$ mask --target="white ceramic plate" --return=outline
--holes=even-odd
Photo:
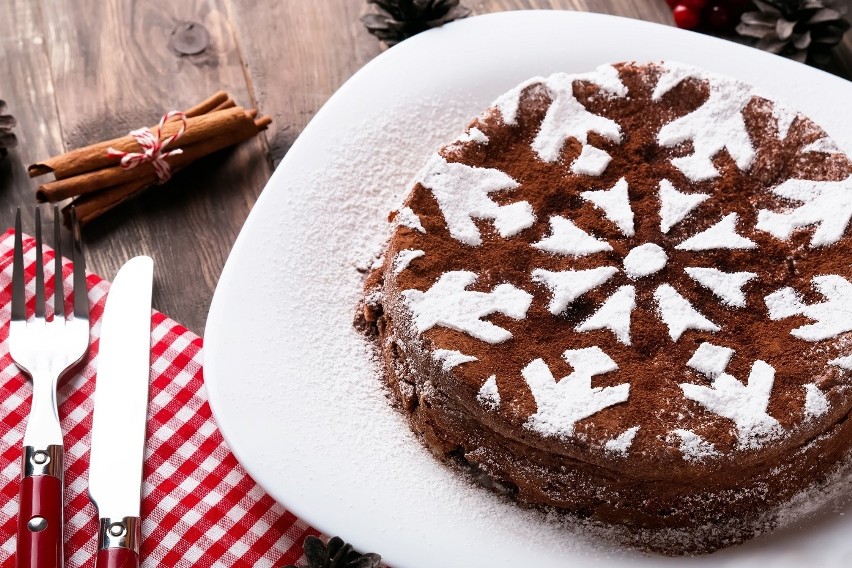
[[[363,551],[377,551],[395,568],[469,567],[646,566],[846,566],[852,563],[852,520],[835,511],[705,558],[665,559],[619,548],[581,528],[561,525],[519,508],[467,482],[435,461],[410,434],[403,418],[388,406],[364,342],[351,326],[362,285],[362,271],[388,234],[384,220],[430,152],[451,139],[497,96],[528,77],[559,71],[583,72],[610,61],[679,60],[746,80],[819,121],[847,151],[852,148],[851,84],[805,66],[721,40],[648,23],[586,13],[537,11],[502,13],[463,20],[412,38],[382,54],[351,78],[316,115],[279,166],[250,215],[225,266],[210,310],[205,339],[205,377],[213,411],[227,442],[251,475],[278,501],[327,534],[339,534]]]

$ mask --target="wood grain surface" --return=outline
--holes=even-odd
[[[202,161],[91,224],[84,233],[89,268],[108,279],[132,256],[146,254],[156,259],[154,306],[197,333],[202,333],[213,291],[236,235],[274,167],[318,109],[345,80],[385,48],[363,28],[358,18],[370,9],[362,0],[145,0],[0,0],[0,96],[18,120],[19,147],[0,163],[0,226],[12,226],[16,206],[23,206],[25,229],[32,233],[35,182],[26,177],[25,165],[60,152],[123,134],[142,125],[155,123],[165,110],[185,108],[219,89],[227,89],[242,106],[256,106],[274,119],[270,130],[256,139]],[[518,9],[562,9],[600,12],[671,24],[671,13],[664,0],[466,0],[475,14]],[[178,26],[191,21],[205,27],[211,39],[202,53],[188,56],[169,48],[169,38]],[[852,74],[852,34],[838,48],[834,70],[848,77]]]

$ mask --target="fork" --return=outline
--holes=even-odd
[[[35,209],[36,266],[34,318],[27,320],[24,263],[20,207],[16,215],[12,287],[12,302],[9,341],[10,354],[15,364],[31,378],[33,386],[32,402],[23,441],[22,476],[19,492],[16,568],[61,568],[64,562],[63,545],[63,471],[64,451],[57,407],[56,392],[59,378],[86,355],[89,339],[89,308],[80,231],[75,212],[71,212],[73,251],[73,317],[65,317],[61,254],[59,210],[54,206],[55,271],[54,276],[54,317],[49,322],[46,317],[45,286],[40,208]]]

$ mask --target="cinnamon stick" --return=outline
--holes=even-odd
[[[72,151],[29,166],[28,171],[31,177],[52,171],[56,180],[65,180],[88,172],[92,173],[116,165],[117,159],[108,155],[107,150],[111,148],[126,152],[137,152],[142,149],[132,136],[128,135],[123,137],[99,143]],[[214,137],[235,127],[239,121],[245,121],[245,110],[239,107],[207,113],[188,119],[186,130],[182,137],[172,143],[167,149],[180,148],[210,137]],[[164,123],[161,135],[163,138],[174,135],[182,126],[181,120],[172,120]]]
[[[41,185],[36,192],[37,202],[57,202],[72,197],[90,194],[109,187],[114,187],[135,181],[147,185],[154,185],[158,180],[155,170],[149,161],[134,168],[126,169],[117,166],[106,168]],[[206,138],[182,148],[183,152],[168,158],[169,165],[176,170],[208,154],[243,141],[255,136],[259,130],[254,121],[246,120],[244,110],[239,108],[239,115],[243,117],[222,134],[211,138]]]
[[[214,111],[219,110],[227,109],[228,108],[232,108],[236,105],[234,100],[229,97],[227,97],[227,99],[223,101],[213,109]]]
[[[28,176],[35,177],[53,172],[56,179],[62,179],[114,163],[114,159],[109,159],[105,162],[91,161],[91,158],[106,158],[106,149],[112,146],[118,148],[119,141],[133,140],[129,135],[94,145],[76,149],[40,162],[34,163],[28,167]],[[219,91],[204,101],[183,112],[187,118],[192,118],[206,114],[216,110],[228,101],[231,103],[229,108],[234,106],[233,101],[225,91]],[[173,134],[179,129],[180,121],[176,117],[166,123],[179,124],[173,129],[164,125],[164,132],[170,132],[166,136]],[[157,126],[153,126],[148,129],[154,131]],[[132,148],[138,148],[137,144]]]
[[[197,116],[216,110],[224,102],[230,99],[229,95],[224,91],[219,90],[204,101],[184,111],[187,118],[191,118]]]
[[[76,208],[79,223],[83,226],[128,200],[154,183],[156,178],[147,177],[79,196],[63,208],[63,214],[67,225],[71,206]],[[196,148],[192,151],[202,157],[207,153],[211,153],[230,145],[237,144],[252,137],[256,134],[249,134],[248,128],[241,131],[246,138],[227,143],[223,140],[210,140],[209,146],[204,148]],[[271,118],[264,116],[255,122],[258,131],[263,130],[271,123]],[[175,171],[182,169],[175,166]]]
[[[70,207],[75,207],[79,224],[82,226],[131,198],[149,186],[143,181],[137,180],[79,197],[62,209],[66,225],[70,225]]]
[[[262,131],[266,130],[273,120],[268,116],[264,116],[254,121],[256,127],[257,127],[258,131]]]

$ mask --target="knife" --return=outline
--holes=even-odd
[[[150,366],[150,338],[153,259],[140,255],[128,261],[121,267],[110,288],[102,317],[95,391],[89,470],[89,495],[98,512],[99,522],[96,568],[138,568],[141,533],[141,491],[146,431]]]

